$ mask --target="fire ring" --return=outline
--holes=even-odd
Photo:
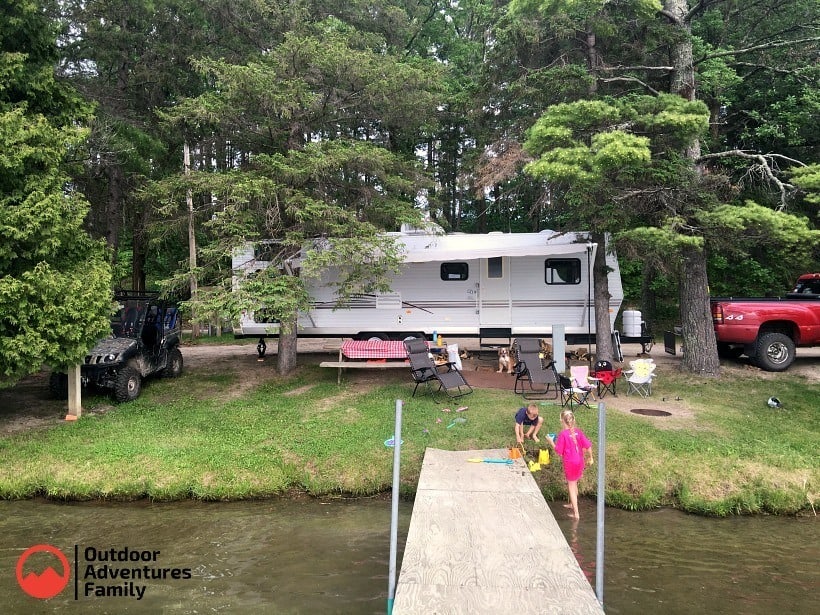
[[[649,409],[640,408],[636,409],[631,409],[629,412],[645,416],[663,417],[667,416],[671,416],[671,413],[667,411],[655,409]]]

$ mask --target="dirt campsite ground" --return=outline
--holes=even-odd
[[[275,369],[275,340],[269,340],[268,351],[264,361],[260,361],[254,344],[208,345],[182,345],[186,371],[208,373],[241,372],[240,384],[227,391],[214,392],[225,397],[235,397],[271,377]],[[48,387],[49,371],[44,371],[25,378],[14,386],[0,390],[0,434],[7,435],[58,424],[64,420],[67,402],[51,399]],[[497,373],[497,356],[491,349],[476,353],[477,339],[452,340],[468,351],[471,357],[463,360],[463,370],[468,381],[477,388],[513,389],[514,376]],[[655,395],[649,398],[626,396],[620,385],[617,396],[607,395],[603,400],[609,409],[626,412],[637,408],[669,412],[673,421],[663,421],[671,427],[678,422],[690,420],[694,413],[685,400]],[[336,360],[340,343],[338,339],[299,340],[299,363],[314,364],[324,360]],[[798,357],[788,372],[802,375],[814,382],[820,382],[820,349],[798,349]],[[345,374],[345,378],[355,378],[361,384],[375,385],[387,378],[399,380],[408,376],[400,370],[355,370]],[[780,374],[764,372],[748,365],[745,359],[734,362],[723,362],[723,374],[731,379],[734,372],[739,376],[752,370],[757,376],[776,381]],[[655,344],[649,355],[658,363],[659,370],[674,369],[680,364],[681,356],[665,354],[663,346]],[[642,351],[640,345],[625,345],[623,349],[625,365]],[[95,407],[91,412],[104,412],[112,406]]]

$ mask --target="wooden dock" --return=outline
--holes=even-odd
[[[524,461],[518,458],[512,465],[496,463],[474,463],[467,460],[478,458],[498,459],[507,457],[507,450],[449,451],[427,448],[424,459],[393,604],[393,615],[470,614],[600,614],[604,612]]]

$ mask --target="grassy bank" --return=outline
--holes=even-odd
[[[512,444],[512,415],[522,401],[510,391],[480,390],[464,399],[469,411],[445,413],[426,395],[410,399],[411,385],[399,374],[383,376],[396,382],[385,385],[371,375],[366,384],[351,374],[337,387],[335,371],[303,366],[294,378],[278,380],[271,365],[252,387],[231,369],[209,373],[188,370],[181,379],[152,381],[137,401],[113,407],[105,397],[85,399],[82,420],[0,439],[0,498],[26,498],[38,495],[61,499],[128,498],[224,500],[276,496],[295,490],[316,494],[366,495],[390,489],[393,451],[383,444],[393,433],[395,399],[404,399],[402,491],[409,495],[414,492],[425,448],[460,449],[502,448]],[[766,512],[785,514],[814,510],[820,472],[817,461],[820,387],[792,374],[763,377],[754,371],[736,369],[732,375],[715,382],[660,370],[652,401],[679,396],[686,409],[685,418],[652,419],[614,410],[607,411],[607,503],[632,510],[666,506],[709,515]],[[535,475],[547,499],[566,497],[560,464],[554,462]],[[588,435],[597,443],[597,410],[579,410],[577,419]],[[549,402],[541,406],[548,431],[557,431],[559,406]],[[595,493],[596,469],[587,471],[580,488],[585,495]],[[769,409],[764,401],[774,393],[784,402],[785,409]],[[448,428],[455,416],[468,420]]]

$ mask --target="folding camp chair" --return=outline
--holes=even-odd
[[[597,382],[597,393],[599,399],[605,397],[607,393],[611,393],[613,396],[617,396],[616,389],[617,380],[622,376],[622,368],[614,368],[610,362],[605,360],[600,360],[595,363],[594,370],[591,375],[591,379]]]
[[[651,395],[651,387],[654,376],[656,365],[652,359],[637,359],[630,362],[631,369],[623,372],[626,377],[627,383],[627,395],[634,392],[646,397]]]
[[[596,385],[591,382],[589,376],[589,367],[585,365],[570,366],[570,377],[572,388],[576,391],[581,391],[584,393],[576,393],[579,404],[589,407],[589,400],[591,396],[594,401],[594,392]]]
[[[556,378],[559,384],[560,393],[562,406],[568,406],[571,408],[575,405],[582,405],[589,407],[586,401],[587,391],[574,387],[570,378],[558,373],[556,368],[553,366]]]
[[[434,400],[437,404],[436,392],[443,390],[451,398],[457,398],[472,393],[472,388],[452,361],[437,365],[431,358],[426,341],[422,339],[411,339],[404,342],[410,363],[411,371],[415,386],[412,396],[414,397],[420,385],[426,384]],[[438,388],[433,388],[434,383],[438,383]]]
[[[526,399],[557,399],[559,394],[559,388],[555,370],[552,367],[552,363],[545,367],[541,355],[540,340],[536,338],[517,338],[513,344],[515,381],[514,386],[514,392],[521,395]],[[555,388],[550,395],[550,387]]]

